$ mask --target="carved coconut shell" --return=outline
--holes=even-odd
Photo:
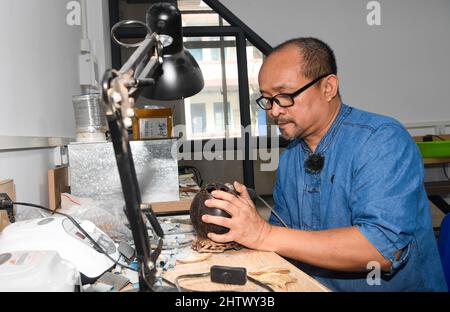
[[[239,194],[233,189],[222,183],[215,182],[217,183],[211,183],[201,189],[201,191],[197,193],[192,202],[190,208],[190,218],[193,226],[196,232],[198,237],[203,238],[207,238],[207,233],[225,234],[230,230],[225,227],[207,223],[203,222],[201,219],[204,214],[223,217],[231,217],[227,212],[219,208],[210,208],[205,206],[205,201],[214,197],[210,194],[215,190],[219,190],[227,192],[236,196]]]

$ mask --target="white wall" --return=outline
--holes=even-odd
[[[69,26],[65,20],[69,11],[65,6],[71,1],[53,0],[17,0],[11,1],[1,0],[0,5],[0,28],[2,32],[2,47],[0,51],[0,58],[3,68],[0,77],[0,93],[2,97],[0,104],[2,120],[0,124],[0,136],[75,137],[75,123],[71,97],[80,93],[78,67],[78,57],[80,50],[81,26]],[[44,205],[48,205],[48,191],[47,170],[55,164],[55,149],[38,149],[11,151],[3,151],[0,145],[0,179],[14,179],[16,186],[17,200],[30,202]],[[108,18],[108,0],[88,0],[88,21],[93,25],[89,31],[101,70],[110,67],[109,34],[105,35],[108,31],[109,23],[103,24]]]
[[[30,151],[26,150],[24,151],[0,152],[0,179],[13,179],[16,187],[16,201],[28,202],[48,206],[48,185],[47,172],[48,168],[52,167],[54,162],[54,149],[39,149]],[[34,208],[17,207],[17,212],[19,216],[24,215],[34,214]]]
[[[366,6],[369,1],[361,0],[276,0],[220,0],[224,5],[272,46],[294,37],[313,36],[320,38],[329,44],[335,51],[344,102],[354,106],[395,117],[404,123],[450,120],[450,78],[448,74],[450,70],[450,0],[380,0],[381,8],[381,26],[368,26],[366,19],[368,12]]]
[[[74,123],[71,96],[78,93],[78,84],[77,55],[79,50],[80,26],[68,26],[66,22],[66,5],[68,1],[54,0],[42,0],[38,1],[22,0],[8,1],[2,0],[0,4],[0,29],[2,29],[2,49],[0,49],[0,58],[5,67],[0,76],[0,91],[2,95],[1,107],[3,116],[9,116],[0,123],[0,134],[15,136],[41,136],[74,137]]]
[[[108,0],[87,0],[88,35],[93,46],[93,51],[97,58],[99,74],[99,80],[101,80],[105,70],[111,68],[111,45],[110,34],[109,11],[109,4]]]
[[[366,18],[369,13],[366,6],[369,0],[296,0],[218,0],[273,47],[293,37],[312,36],[322,39],[332,47],[336,55],[343,99],[347,104],[367,110],[395,117],[404,123],[450,121],[450,60],[450,0],[380,0],[381,10],[381,26],[368,26]],[[446,180],[441,168],[427,168],[426,181]],[[256,172],[257,185],[265,185],[273,183],[274,176]],[[410,129],[412,135],[434,134],[436,130],[431,127],[426,129]],[[449,126],[441,131],[448,133]]]

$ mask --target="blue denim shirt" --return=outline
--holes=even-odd
[[[355,226],[377,249],[384,257],[392,262],[391,272],[378,274],[380,283],[373,283],[377,275],[374,270],[371,276],[371,286],[367,281],[368,273],[337,272],[297,262],[300,268],[333,290],[338,291],[446,291],[447,289],[432,227],[430,209],[423,183],[424,171],[421,155],[416,145],[407,131],[399,122],[391,118],[363,111],[342,104],[339,114],[326,134],[322,139],[316,149],[315,154],[322,154],[325,158],[323,169],[317,174],[304,169],[304,161],[311,152],[304,141],[300,139],[292,142],[282,154],[274,188],[275,209],[290,228],[313,231]],[[281,225],[272,213],[269,220],[272,224]],[[403,250],[399,259],[394,256],[399,250]]]

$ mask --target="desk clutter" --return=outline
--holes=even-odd
[[[423,158],[446,158],[450,157],[450,140],[449,135],[424,135],[426,136],[416,138],[416,143],[418,146],[420,151]]]
[[[190,224],[188,215],[179,215],[181,216],[157,217],[164,232],[164,242],[162,248],[161,253],[156,262],[157,271],[159,276],[164,272],[175,267],[178,259],[187,259],[193,256],[193,252],[191,249],[192,242],[195,238],[194,230]],[[139,291],[139,280],[137,270],[138,270],[133,241],[129,241],[121,241],[117,242],[118,249],[120,254],[117,264],[110,270],[106,272],[97,280],[94,283],[83,285],[82,290],[88,292]],[[157,248],[158,241],[150,226],[147,227],[152,250]],[[162,278],[159,282],[163,287]]]
[[[168,272],[173,272],[179,266],[205,263],[204,270],[211,268],[213,254],[225,253],[229,251],[238,252],[246,248],[234,242],[222,244],[211,241],[203,236],[198,223],[193,225],[192,221],[203,214],[198,212],[202,209],[208,210],[202,204],[206,197],[210,197],[210,193],[214,190],[223,190],[236,193],[230,186],[220,183],[209,184],[201,189],[193,183],[190,176],[183,176],[180,188],[192,187],[196,192],[188,192],[190,197],[194,196],[191,205],[189,215],[159,216],[158,221],[164,233],[164,239],[162,245],[159,237],[148,222],[146,224],[151,250],[160,250],[159,256],[155,262],[157,273],[156,278],[157,282],[156,286],[162,287],[167,283],[174,284],[163,276]],[[123,239],[116,241],[117,249],[120,255],[112,269],[108,270],[92,283],[84,283],[80,290],[87,292],[105,292],[138,291],[139,287],[138,263],[135,258],[134,244],[130,236],[127,240]],[[287,268],[271,267],[250,272],[248,276],[249,280],[255,281],[252,290],[257,291],[273,290],[268,284],[280,290],[286,289],[286,285],[298,281],[295,277],[291,276]],[[67,205],[80,209],[80,199],[67,194],[62,194],[62,211],[67,210]],[[187,290],[178,284],[178,276],[191,276],[192,274],[179,274],[174,278],[175,286],[181,291]],[[240,267],[226,267],[232,273]],[[104,231],[112,230],[103,224]],[[206,277],[207,272],[199,275]],[[228,280],[223,280],[226,285]],[[211,282],[213,276],[211,270]],[[199,280],[198,283],[206,283]],[[145,209],[142,214],[146,215]],[[246,267],[241,269],[246,271]]]
[[[166,279],[173,279],[174,269],[182,273],[184,265],[201,265],[205,262],[203,270],[208,271],[211,267],[211,261],[216,252],[197,252],[193,247],[196,243],[196,236],[188,215],[177,215],[179,216],[159,217],[158,219],[164,231],[164,242],[161,253],[156,262],[157,270],[157,286],[164,286]],[[135,255],[132,242],[118,242],[118,249],[121,254],[117,265],[102,275],[94,283],[83,285],[82,290],[86,292],[119,292],[138,291],[139,287],[137,269],[137,262],[134,257]],[[248,272],[249,278],[255,279],[261,283],[272,286],[276,290],[286,290],[287,284],[297,282],[297,278],[292,275],[289,268],[280,266],[266,266]],[[157,241],[154,236],[153,231],[149,228],[149,234],[152,247],[156,248]],[[256,284],[251,286],[253,291],[268,291]],[[199,284],[211,283],[212,282],[204,279],[198,279]],[[195,280],[192,279],[189,285],[195,284]],[[182,276],[179,272],[175,277]],[[242,245],[239,250],[243,249]],[[182,288],[179,290],[186,290]]]
[[[105,211],[104,207],[92,198],[79,197],[69,193],[59,193],[60,186],[65,184],[56,179],[53,185],[59,190],[51,190],[50,194],[59,194],[53,201],[61,207],[55,210],[32,204],[26,204],[40,209],[41,217],[22,221],[17,221],[7,226],[0,235],[0,252],[0,284],[5,286],[3,290],[37,291],[132,292],[141,290],[137,257],[128,219],[122,215],[115,215]],[[192,215],[187,212],[196,207],[193,199],[203,192],[209,193],[214,189],[220,189],[225,187],[219,183],[201,188],[197,185],[192,174],[184,174],[179,177],[180,201],[176,202],[158,203],[164,206],[178,205],[178,215],[173,213],[156,216],[157,221],[164,235],[161,241],[161,232],[153,227],[151,217],[155,217],[146,207],[141,206],[145,227],[149,241],[151,254],[156,255],[152,262],[156,271],[154,287],[182,291],[206,291],[222,290],[245,291],[329,291],[321,285],[276,254],[247,249],[235,243],[219,244],[203,238],[192,224]],[[190,278],[181,284],[177,281],[183,276]],[[114,203],[102,201],[105,206]],[[67,175],[54,174],[55,177]],[[27,274],[32,270],[35,275]],[[201,277],[192,279],[192,275]],[[66,280],[64,276],[73,276]]]
[[[418,146],[422,156],[425,168],[429,169],[442,167],[441,168],[443,174],[441,179],[429,179],[425,181],[425,187],[428,198],[441,212],[445,214],[450,213],[450,206],[445,198],[450,194],[450,180],[448,172],[448,168],[450,163],[450,134],[441,134],[439,135],[433,135],[417,136],[413,137]],[[440,224],[441,220],[437,222]]]

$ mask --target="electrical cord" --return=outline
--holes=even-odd
[[[255,190],[252,188],[247,187],[247,191],[250,197],[253,201],[257,198],[258,199],[268,208],[281,223],[284,227],[288,228],[287,224],[284,221],[279,215],[261,196],[257,194]]]
[[[99,245],[81,226],[72,216],[56,211],[50,209],[43,206],[29,203],[21,202],[12,202],[13,206],[14,205],[26,206],[36,208],[46,211],[52,214],[62,215],[71,221],[80,231],[86,237],[91,241],[97,251],[102,253],[109,259],[113,262],[112,266],[117,265],[130,270],[137,272],[138,270],[129,266],[123,264],[118,261],[113,259],[102,246]],[[184,291],[194,291],[189,289],[181,287],[179,284],[180,279],[196,277],[203,277],[208,276],[211,274],[209,273],[193,274],[181,275],[176,278],[175,283],[173,283],[165,278],[164,277],[160,277],[162,281],[177,289],[179,292]],[[266,285],[255,279],[247,275],[248,280],[249,280],[261,287],[271,292],[275,291],[271,287]],[[148,284],[148,280],[144,279],[145,282],[150,289],[155,289],[150,285]],[[144,272],[143,262],[140,269],[143,275]]]
[[[201,187],[203,184],[203,180],[200,172],[198,168],[192,166],[192,167],[189,168],[195,173],[193,174],[195,174],[198,186]]]
[[[176,277],[175,281],[175,285],[178,291],[181,292],[185,291],[190,292],[194,292],[194,290],[188,289],[180,286],[180,285],[179,281],[182,279],[191,278],[195,278],[206,277],[210,275],[210,272],[205,272],[207,273],[188,274],[180,275]]]
[[[67,214],[52,210],[48,208],[38,205],[29,203],[19,202],[13,202],[13,205],[18,205],[32,207],[41,209],[48,212],[52,214],[56,214],[61,215],[69,219],[82,233],[84,235],[92,242],[94,246],[97,251],[103,253],[107,258],[113,262],[113,266],[117,265],[135,272],[138,272],[138,270],[132,267],[126,265],[119,262],[119,260],[115,260],[108,254],[106,250],[95,241],[79,224],[74,218]],[[172,286],[172,287],[176,287],[175,284],[166,279],[161,277],[163,281]],[[145,281],[148,286],[148,283],[145,279]],[[153,288],[149,286],[151,289]]]
[[[189,292],[212,292],[210,291],[202,291],[192,290],[187,288],[181,287],[179,282],[181,279],[194,278],[198,278],[210,276],[211,272],[204,272],[206,273],[186,274],[177,276],[175,280],[175,285],[179,292],[184,292],[182,291]],[[247,279],[251,281],[257,285],[269,291],[270,292],[274,292],[274,289],[267,285],[248,275],[247,274]],[[223,292],[221,291],[216,291],[219,292]],[[229,292],[228,290],[225,292]]]
[[[200,172],[199,169],[193,166],[183,166],[179,167],[179,172],[185,171],[190,171],[194,174],[196,182],[199,187],[201,187],[203,183],[203,180]]]
[[[288,228],[287,224],[284,221],[274,209],[261,197],[261,196],[257,195],[255,196],[265,205],[266,205],[275,216],[283,225],[284,227]]]
[[[275,292],[273,288],[268,285],[267,285],[252,277],[248,275],[247,274],[247,279],[248,279],[259,286],[269,291],[270,292]]]
[[[178,288],[175,283],[173,283],[165,278],[161,276],[161,280],[170,285],[171,287],[179,289]],[[145,272],[144,263],[142,263],[140,268],[142,276],[145,276]],[[147,286],[148,287],[153,291],[155,291],[153,285],[152,287],[144,277],[144,281]]]
[[[430,136],[439,138],[440,140],[445,141],[445,138],[442,137],[438,135],[430,135]]]
[[[443,165],[443,170],[444,174],[448,181],[449,180],[450,182],[450,178],[448,174],[447,173],[446,169],[446,165]]]
[[[69,219],[80,231],[80,232],[88,238],[94,246],[94,249],[104,254],[107,258],[113,262],[113,265],[118,265],[124,268],[126,268],[133,271],[137,271],[136,269],[129,266],[123,264],[112,258],[103,247],[98,244],[79,224],[74,218],[67,214],[56,211],[54,211],[48,208],[38,205],[29,203],[19,202],[13,202],[14,205],[28,206],[29,207],[38,208],[48,212],[52,214],[56,214],[61,215]]]

